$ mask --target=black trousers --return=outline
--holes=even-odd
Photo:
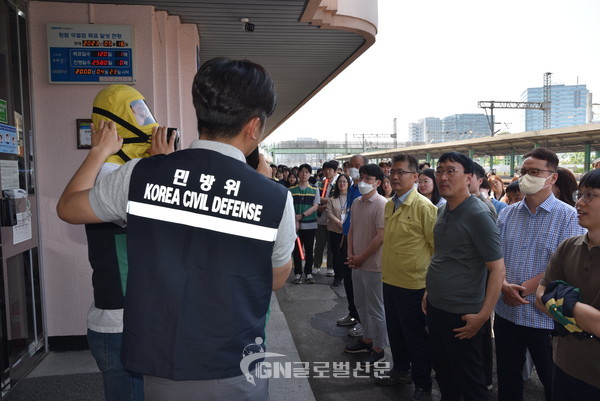
[[[552,393],[552,401],[596,401],[600,400],[600,389],[569,375],[563,371],[557,366],[553,364],[552,382],[553,386]]]
[[[352,269],[343,263],[347,260],[347,236],[343,235],[341,241],[340,250],[341,258],[342,262],[340,266],[341,270],[341,273],[346,294],[348,303],[348,308],[350,316],[360,321],[360,318],[354,302],[354,295],[352,277]]]
[[[426,317],[421,310],[421,302],[425,289],[406,289],[383,283],[383,294],[387,331],[393,359],[393,369],[398,371],[411,372],[412,378],[416,388],[431,388],[432,384],[431,373],[431,358],[429,350],[429,343],[426,324]]]
[[[430,348],[432,364],[436,374],[436,379],[444,401],[461,401],[461,396],[463,401],[489,401],[489,396],[486,386],[483,368],[482,346],[482,329],[472,339],[456,339],[454,329],[464,326],[465,322],[461,320],[461,314],[456,314],[443,311],[427,303],[427,321],[429,332]]]
[[[493,361],[492,328],[492,324],[491,319],[488,319],[482,327],[482,342],[483,350],[482,348],[483,356],[484,370],[486,381],[486,385],[492,385],[493,379]]]
[[[343,234],[338,233],[330,231],[328,231],[329,237],[329,245],[332,253],[333,261],[333,267],[335,275],[335,280],[343,280],[342,271],[347,256],[347,252],[342,253],[341,245],[343,238]]]
[[[305,260],[304,263],[304,271],[305,275],[312,274],[313,260],[313,254],[314,244],[316,229],[310,229],[306,230],[299,230],[297,233],[302,245],[304,249]],[[294,268],[294,274],[302,274],[302,261],[298,247],[297,241],[293,252]]]
[[[498,384],[498,401],[519,401],[523,399],[523,380],[522,373],[526,355],[526,350],[528,348],[539,378],[544,387],[545,401],[551,401],[552,385],[552,365],[551,330],[532,328],[515,324],[503,318],[496,314],[494,323]]]

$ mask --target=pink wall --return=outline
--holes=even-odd
[[[90,118],[93,98],[103,85],[65,85],[48,83],[48,55],[45,23],[70,23],[125,24],[134,26],[134,63],[136,83],[135,88],[145,96],[159,123],[173,127],[179,127],[182,133],[182,143],[185,148],[196,136],[196,121],[191,98],[191,85],[196,69],[196,47],[200,44],[196,25],[181,24],[178,17],[169,16],[164,12],[156,12],[152,6],[132,6],[37,2],[29,2],[28,14],[34,123],[35,157],[38,187],[41,256],[48,336],[78,335],[85,334],[87,312],[92,301],[91,270],[87,261],[87,248],[83,227],[69,225],[59,220],[55,211],[57,200],[68,181],[83,160],[87,151],[76,149],[76,118]]]

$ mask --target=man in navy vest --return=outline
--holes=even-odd
[[[248,368],[246,362],[255,359],[252,353],[263,352],[266,317],[272,289],[281,288],[289,275],[295,234],[294,213],[291,197],[285,188],[259,174],[246,164],[244,156],[250,154],[262,139],[266,118],[272,114],[275,106],[274,84],[264,68],[250,62],[219,58],[205,62],[194,78],[192,91],[200,138],[186,150],[145,159],[132,160],[94,184],[94,179],[106,158],[120,149],[122,140],[116,133],[115,124],[101,122],[92,136],[92,149],[66,188],[57,206],[60,218],[73,224],[92,223],[122,219],[127,221],[129,270],[124,312],[123,361],[127,369],[144,374],[145,400],[192,400],[202,393],[205,399],[218,400],[242,399],[261,400],[268,397],[268,381],[253,376],[253,364]]]

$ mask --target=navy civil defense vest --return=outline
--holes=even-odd
[[[272,252],[277,230],[284,211],[287,195],[285,188],[261,175],[242,162],[214,151],[202,149],[188,149],[165,156],[158,156],[140,160],[133,170],[129,190],[127,239],[128,243],[129,269],[124,314],[123,360],[128,370],[175,380],[208,380],[242,375],[239,364],[245,348],[259,337],[264,339],[265,319],[272,291]]]

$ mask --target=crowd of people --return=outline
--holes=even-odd
[[[348,313],[335,322],[358,339],[344,348],[345,353],[367,355],[363,363],[368,366],[383,361],[388,345],[393,359],[392,370],[375,381],[381,386],[414,384],[413,400],[431,400],[432,368],[444,401],[480,401],[488,399],[492,375],[492,314],[500,401],[522,400],[528,358],[534,364],[548,400],[600,400],[600,200],[600,168],[576,179],[549,149],[537,148],[526,154],[517,179],[508,185],[463,154],[452,152],[441,155],[434,169],[404,153],[378,165],[357,154],[341,166],[335,161],[324,162],[321,175],[313,176],[311,165],[268,167],[257,147],[264,138],[265,123],[276,107],[275,85],[266,69],[249,61],[218,58],[204,62],[193,79],[192,96],[198,124],[198,138],[187,149],[175,151],[175,138],[152,118],[138,119],[145,98],[133,88],[114,84],[101,91],[94,101],[91,150],[66,187],[57,204],[58,217],[72,224],[85,224],[95,298],[88,315],[88,342],[103,377],[106,398],[150,401],[235,400],[268,400],[268,380],[255,374],[256,365],[266,346],[265,331],[272,291],[284,287],[294,265],[293,284],[313,284],[327,252],[326,274],[347,293]]]
[[[600,195],[600,168],[584,174],[579,183],[572,171],[559,166],[559,158],[549,149],[537,148],[526,154],[519,172],[509,182],[462,154],[451,151],[440,156],[435,169],[405,153],[372,165],[365,156],[356,155],[342,165],[328,160],[314,174],[309,164],[292,167],[271,164],[273,179],[289,189],[294,202],[298,237],[294,251],[294,284],[314,283],[327,251],[326,276],[332,276],[331,286],[345,285],[349,313],[335,322],[341,326],[350,326],[348,334],[359,338],[343,350],[350,354],[366,353],[363,364],[371,366],[385,359],[384,348],[389,346],[394,366],[387,376],[376,378],[375,384],[386,386],[414,383],[413,400],[431,400],[432,368],[444,400],[487,400],[492,387],[493,353],[495,341],[499,401],[523,400],[523,384],[534,365],[548,401],[600,399],[600,365],[595,358],[600,351],[600,273],[596,272],[600,262],[600,214],[595,214],[594,198]]]

